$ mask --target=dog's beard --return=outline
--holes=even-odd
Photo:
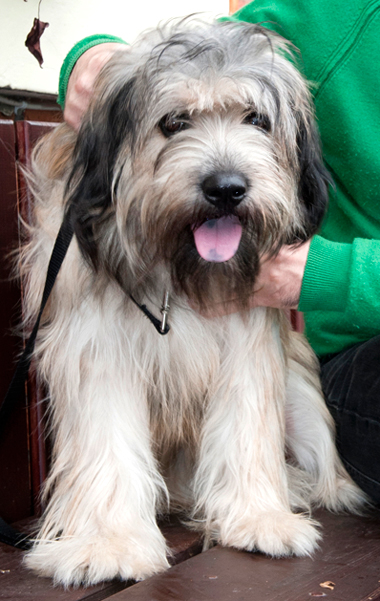
[[[195,246],[193,229],[189,226],[181,235],[181,244],[177,245],[173,252],[171,263],[171,280],[176,291],[185,293],[194,303],[205,309],[215,304],[234,302],[243,308],[247,305],[249,297],[253,292],[255,280],[259,271],[259,255],[257,241],[247,232],[243,233],[238,250],[232,258],[224,262],[213,262],[207,261],[200,256]]]
[[[155,266],[164,264],[171,280],[171,285],[175,293],[179,295],[185,294],[193,303],[204,309],[214,305],[233,302],[242,310],[248,308],[249,299],[254,292],[256,279],[260,268],[260,260],[263,255],[274,255],[286,240],[287,232],[275,215],[266,215],[262,210],[245,207],[240,207],[232,212],[223,212],[203,207],[196,212],[177,214],[169,211],[146,221],[138,254],[141,261],[145,256],[145,285],[149,287],[148,282]],[[230,217],[239,222],[242,228],[242,234],[238,248],[232,257],[225,261],[207,261],[199,255],[194,237],[194,230],[207,220],[218,219],[222,217]]]

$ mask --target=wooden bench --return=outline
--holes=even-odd
[[[0,544],[0,598],[9,601],[100,601],[104,599],[116,601],[304,601],[321,598],[331,601],[380,601],[380,511],[364,517],[334,515],[320,510],[316,514],[323,527],[323,540],[320,548],[313,557],[273,559],[258,553],[247,553],[217,546],[201,554],[202,545],[198,535],[186,529],[175,520],[163,525],[162,529],[174,553],[174,566],[166,572],[138,583],[114,581],[91,587],[66,590],[54,587],[49,579],[37,577],[22,566],[22,552]]]

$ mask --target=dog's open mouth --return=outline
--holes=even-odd
[[[194,241],[199,255],[205,260],[209,262],[225,262],[232,258],[236,253],[238,249],[242,234],[242,226],[239,220],[236,216],[231,215],[207,220],[200,225],[193,226]]]

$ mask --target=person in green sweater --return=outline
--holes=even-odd
[[[349,473],[376,503],[380,503],[380,104],[379,100],[380,80],[380,0],[347,0],[344,4],[339,0],[255,0],[227,19],[257,23],[275,31],[293,43],[300,50],[303,75],[311,82],[324,159],[335,183],[330,194],[330,205],[319,235],[300,247],[283,247],[277,257],[262,262],[256,293],[252,298],[252,306],[269,306],[281,308],[297,308],[304,312],[307,336],[321,362],[321,377],[327,403],[336,423],[338,448]],[[59,102],[64,106],[64,120],[77,129],[92,92],[93,83],[100,69],[116,50],[128,48],[123,40],[106,35],[87,38],[75,46],[66,59],[61,69]]]

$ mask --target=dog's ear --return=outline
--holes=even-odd
[[[95,99],[80,128],[74,153],[73,165],[66,189],[67,204],[71,206],[74,223],[74,230],[80,247],[84,255],[97,267],[98,255],[96,240],[96,230],[111,214],[113,191],[115,184],[115,168],[121,145],[134,135],[133,103],[135,82],[132,78],[110,92],[105,91],[99,99]]]
[[[303,211],[303,231],[300,235],[301,240],[306,240],[316,233],[321,223],[327,208],[329,187],[332,183],[332,179],[323,162],[322,157],[319,134],[312,114],[303,115],[298,120],[297,142],[298,154],[299,176],[298,192]]]

